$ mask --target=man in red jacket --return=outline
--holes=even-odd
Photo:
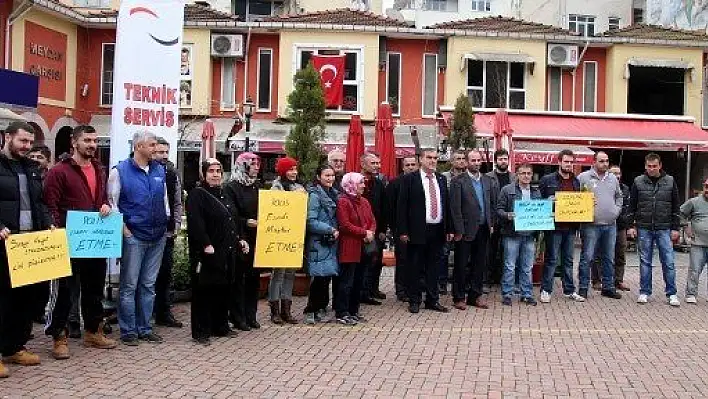
[[[72,136],[73,154],[59,163],[48,172],[45,179],[44,192],[45,200],[55,225],[62,227],[66,226],[67,210],[87,211],[97,211],[105,218],[110,212],[105,185],[106,180],[102,165],[95,158],[97,147],[97,133],[93,127],[82,125],[73,129]],[[79,276],[81,295],[81,309],[85,328],[84,344],[89,347],[104,349],[114,349],[117,342],[104,336],[102,327],[103,315],[102,299],[106,270],[106,259],[80,259],[76,258],[71,260],[72,276],[53,281],[45,334],[52,336],[54,343],[52,354],[55,359],[69,359],[69,352],[67,341],[67,321],[71,306],[71,279]]]

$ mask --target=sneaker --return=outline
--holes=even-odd
[[[616,291],[604,291],[604,289],[601,293],[601,296],[614,299],[620,299],[622,298],[621,294]]]
[[[550,303],[551,299],[551,294],[548,292],[542,290],[541,293],[540,298],[540,302],[543,303]]]
[[[305,316],[304,320],[304,324],[311,325],[317,324],[316,323],[317,321],[316,320],[315,313],[306,313]]]
[[[339,324],[347,326],[353,326],[357,324],[356,321],[352,320],[349,316],[341,316],[343,317],[338,317],[336,318],[336,322]]]
[[[157,334],[153,332],[150,332],[150,333],[142,335],[139,336],[139,339],[150,343],[158,344],[163,342],[164,341],[162,337]]]
[[[315,313],[315,320],[318,322],[327,322],[327,312],[325,309],[321,309]]]
[[[695,296],[691,295],[692,296],[688,296],[685,298],[685,302],[691,304],[697,304],[697,300]]]
[[[586,289],[580,289],[577,294],[583,298],[587,299],[588,297],[588,290]]]
[[[137,346],[139,345],[139,341],[138,337],[133,335],[130,335],[125,337],[121,337],[121,341],[124,345],[129,346]]]
[[[41,362],[39,356],[23,348],[19,351],[13,355],[6,358],[5,359],[6,362],[23,366],[32,366],[39,365]]]
[[[502,305],[509,306],[513,305],[512,304],[512,301],[511,297],[504,297],[502,301]]]
[[[357,324],[360,323],[366,323],[368,320],[359,314],[354,314],[356,315],[349,316],[349,319],[354,320]]]
[[[644,304],[646,304],[648,301],[648,295],[644,294],[640,294],[637,300],[637,303]]]
[[[676,307],[680,306],[680,302],[677,295],[671,295],[668,299],[668,303],[672,306]]]
[[[520,302],[525,303],[530,306],[536,306],[537,304],[537,302],[535,298],[533,297],[528,297],[524,298],[521,298]]]
[[[586,298],[585,298],[577,293],[573,292],[573,293],[563,295],[568,299],[577,302],[585,302]]]

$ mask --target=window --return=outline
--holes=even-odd
[[[569,17],[569,30],[577,33],[584,37],[595,36],[595,16],[580,15],[576,15],[572,14]]]
[[[100,105],[105,106],[112,105],[113,95],[113,84],[114,66],[115,44],[111,43],[103,43],[102,48],[101,80],[101,88]]]
[[[272,49],[259,49],[258,70],[258,75],[257,82],[258,87],[257,98],[257,110],[267,112],[271,111],[271,97],[272,75]]]
[[[467,93],[474,107],[525,109],[526,79],[526,69],[524,63],[490,61],[468,60],[467,69]]]
[[[109,8],[110,6],[110,0],[76,0],[73,2],[75,7],[98,8]]]
[[[633,8],[632,19],[633,24],[640,24],[644,22],[644,10],[641,8]]]
[[[436,112],[437,94],[437,54],[425,54],[423,61],[424,73],[423,96],[423,116],[434,116]]]
[[[193,77],[194,63],[193,57],[194,51],[192,44],[185,43],[182,47],[180,57],[181,55],[180,76],[180,85],[179,102],[180,108],[192,108]],[[222,90],[223,88],[223,70],[226,69],[225,64],[222,64]],[[233,72],[230,81],[233,82]],[[233,69],[233,63],[232,65],[232,71]]]
[[[221,110],[231,110],[235,109],[235,58],[223,58],[222,61],[221,95]]]
[[[608,20],[608,29],[611,30],[616,30],[620,29],[620,23],[621,19],[617,17],[609,17]]]
[[[412,10],[414,10],[416,7],[416,0],[407,0],[401,5],[401,9]]]
[[[583,112],[596,112],[597,82],[597,62],[591,61],[593,62],[584,62],[583,81],[584,81],[583,98]]]
[[[548,109],[550,111],[562,111],[562,69],[558,67],[549,67]]]
[[[491,0],[472,0],[472,11],[476,11],[487,12],[491,11]]]
[[[387,68],[387,100],[391,106],[393,115],[400,115],[401,84],[401,54],[391,52],[386,56],[388,57]]]
[[[458,11],[458,0],[424,0],[423,7],[424,10],[433,11],[456,12]]]
[[[345,55],[345,65],[343,89],[343,104],[338,107],[328,107],[327,110],[337,112],[343,112],[347,113],[362,112],[360,103],[363,97],[360,86],[363,79],[363,68],[361,59],[362,49],[348,49],[332,48],[320,49],[308,48],[304,49],[300,48],[298,52],[299,56],[297,65],[299,69],[305,68],[308,64],[313,54],[324,55]]]

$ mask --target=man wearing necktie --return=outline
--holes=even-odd
[[[426,295],[425,308],[440,312],[446,312],[450,310],[439,303],[439,288],[437,283],[439,258],[445,241],[450,241],[452,237],[449,219],[448,193],[445,178],[436,172],[438,154],[435,149],[422,149],[420,157],[421,171],[407,174],[402,179],[397,212],[398,231],[400,240],[408,245],[408,253],[410,261],[407,265],[407,286],[409,301],[409,312],[418,314],[422,300],[421,287],[419,281],[421,274],[425,276]]]
[[[453,177],[450,188],[451,218],[455,236],[455,258],[453,276],[453,295],[454,307],[460,310],[465,310],[470,305],[483,309],[487,309],[488,305],[483,293],[484,274],[486,266],[486,257],[490,235],[494,228],[497,197],[497,192],[490,177],[480,173],[482,158],[479,151],[473,150],[467,154],[468,171]],[[469,282],[468,293],[465,289]]]

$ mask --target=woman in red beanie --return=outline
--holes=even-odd
[[[271,313],[271,321],[276,324],[290,323],[295,325],[299,322],[292,317],[291,311],[293,286],[295,278],[295,269],[289,268],[277,268],[273,270],[269,286],[269,301]],[[298,171],[297,168],[298,163],[295,159],[288,157],[278,159],[276,165],[276,169],[278,176],[274,181],[271,190],[298,191],[305,193],[303,185],[297,182]]]

